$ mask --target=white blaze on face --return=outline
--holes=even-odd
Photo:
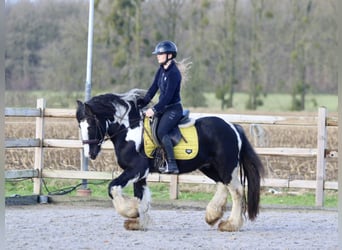
[[[89,126],[86,120],[82,121],[80,123],[81,134],[81,137],[83,141],[85,140],[89,140],[88,131],[88,126]],[[89,157],[89,144],[85,144],[83,145],[84,155],[85,157]]]

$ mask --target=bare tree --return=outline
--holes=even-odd
[[[309,0],[305,2],[293,0],[292,3],[293,12],[293,16],[295,28],[293,31],[293,49],[291,54],[291,58],[293,63],[292,68],[294,78],[292,78],[292,103],[291,110],[305,110],[305,98],[309,85],[306,78],[307,70],[307,51],[310,44],[308,37],[308,30],[310,23],[310,14],[313,7],[313,2]]]
[[[217,40],[213,42],[214,46],[217,51],[219,57],[218,58],[216,66],[216,70],[218,85],[215,92],[217,97],[221,102],[221,109],[234,107],[233,106],[234,86],[238,83],[236,71],[237,64],[236,59],[237,48],[236,43],[237,15],[237,0],[230,1],[223,1],[219,7],[223,11],[223,16],[221,24],[219,27],[219,32],[217,32]]]
[[[262,51],[262,30],[264,10],[264,0],[251,0],[253,20],[252,19],[250,46],[250,79],[249,98],[246,106],[247,109],[256,110],[259,105],[260,107],[263,103],[261,98],[262,90],[263,86],[262,85],[263,80],[262,73],[262,55],[261,57]]]
[[[193,50],[192,51],[194,56],[192,60],[193,64],[190,76],[190,80],[185,87],[184,90],[183,101],[184,99],[186,105],[196,107],[202,107],[206,106],[205,96],[204,98],[205,87],[208,82],[206,75],[207,70],[205,56],[207,45],[206,34],[205,32],[208,25],[209,21],[207,14],[210,6],[210,1],[206,0],[193,0],[193,6],[192,4],[190,27],[191,33],[190,37],[191,41],[189,48]]]
[[[120,91],[135,87],[148,87],[152,79],[157,64],[151,53],[157,42],[168,39],[175,41],[179,48],[179,55],[177,59],[189,58],[193,62],[189,80],[182,92],[187,106],[206,106],[206,92],[216,93],[222,108],[232,107],[237,100],[235,92],[249,93],[248,108],[255,109],[261,105],[267,93],[281,92],[292,95],[292,103],[287,104],[289,109],[304,109],[307,102],[316,100],[307,100],[307,93],[335,93],[337,89],[337,55],[334,51],[337,45],[336,0],[317,1],[307,0],[276,1],[272,0],[253,0],[249,1],[227,0],[147,0],[96,0],[93,58],[93,75],[94,91]],[[6,3],[6,88],[16,90],[42,89],[47,90],[80,90],[84,88],[88,4],[80,0],[61,1],[51,0],[38,0],[32,1],[20,0]]]

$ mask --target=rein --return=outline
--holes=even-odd
[[[102,132],[102,127],[100,123],[98,118],[94,115],[93,118],[95,120],[96,126],[96,138],[97,136],[97,132],[99,129],[101,139],[96,139],[82,140],[82,144],[90,144],[88,145],[96,144],[99,146],[103,144],[106,141],[114,138],[121,133],[127,131],[128,129],[128,127],[124,127],[124,128],[119,130],[115,133],[111,135],[108,135],[107,127],[104,135]],[[140,118],[133,120],[133,122],[142,120],[143,118],[140,117]],[[120,119],[122,120],[121,116]]]

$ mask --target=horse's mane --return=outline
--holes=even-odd
[[[124,93],[116,94],[110,93],[99,95],[93,97],[88,101],[86,103],[91,110],[95,115],[99,115],[104,118],[111,119],[112,121],[114,115],[122,121],[126,115],[128,116],[130,121],[129,126],[134,127],[138,126],[140,115],[137,111],[137,107],[136,105],[138,100],[144,98],[145,94],[146,94],[146,90],[140,89],[133,89]]]
[[[114,106],[118,104],[127,108],[127,102],[133,101],[136,105],[138,99],[140,99],[144,97],[146,93],[146,90],[140,89],[133,89],[124,93],[118,94],[109,93],[96,96],[90,99],[87,103],[92,109],[94,113],[108,113],[112,114]]]
[[[137,100],[140,99],[144,98],[145,95],[147,91],[143,89],[134,88],[126,92],[121,94],[117,94],[117,96],[121,98],[123,100],[128,101],[132,101],[136,103]]]

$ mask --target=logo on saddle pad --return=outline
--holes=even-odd
[[[186,127],[179,127],[182,137],[178,143],[174,148],[175,158],[179,160],[189,160],[194,158],[198,153],[198,138],[197,131],[194,125]],[[152,154],[158,146],[153,140],[152,135],[152,130],[149,118],[145,117],[144,122],[144,130],[143,134],[144,148],[146,156],[150,158],[153,158]]]

